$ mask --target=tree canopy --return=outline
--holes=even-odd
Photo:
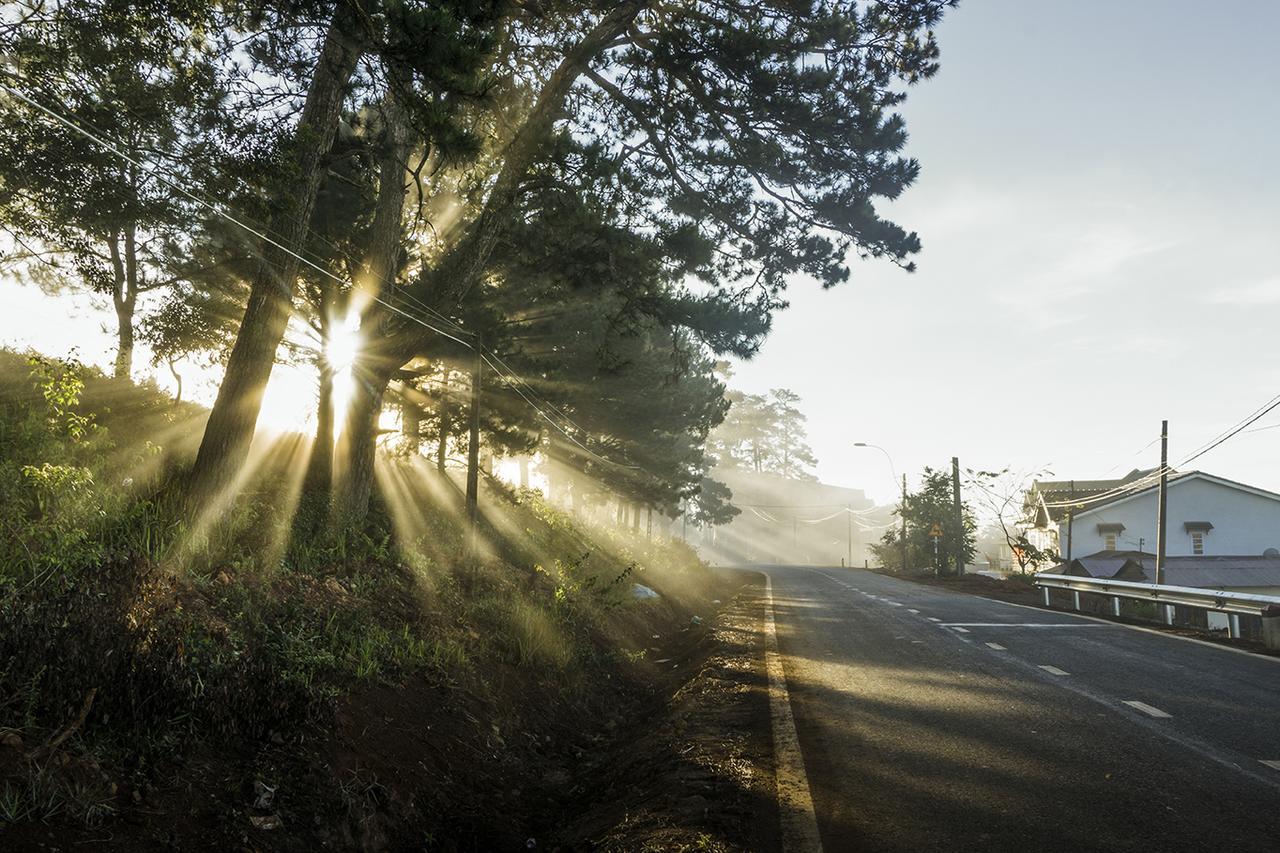
[[[175,0],[135,4],[105,0],[15,4],[0,28],[8,61],[0,136],[13,156],[0,165],[0,222],[14,237],[66,259],[82,285],[113,296],[121,320],[120,371],[127,372],[135,325],[160,363],[197,355],[226,366],[187,489],[197,500],[233,491],[255,430],[264,387],[282,357],[314,362],[320,394],[308,489],[334,490],[336,509],[359,525],[373,492],[375,449],[389,441],[383,413],[399,412],[401,449],[446,457],[477,399],[480,440],[494,453],[543,454],[592,478],[610,495],[673,515],[692,500],[707,519],[731,515],[727,493],[708,476],[715,463],[808,480],[815,465],[797,395],[783,388],[758,397],[724,392],[717,359],[754,356],[796,280],[831,287],[848,280],[856,260],[880,258],[910,270],[921,241],[876,207],[899,196],[918,175],[898,108],[911,86],[938,70],[934,28],[949,0],[655,3],[649,0],[323,2],[227,5]],[[329,363],[334,338],[359,324],[350,365]],[[138,292],[165,287],[142,323],[132,316]],[[333,384],[337,372],[351,373],[351,399],[337,412]]]

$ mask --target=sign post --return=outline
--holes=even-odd
[[[939,553],[939,543],[940,539],[943,535],[943,530],[941,524],[935,521],[930,528],[929,535],[933,540],[935,563],[935,572],[940,574]]]

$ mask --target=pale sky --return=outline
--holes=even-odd
[[[736,367],[735,385],[751,392],[785,385],[802,395],[822,479],[892,501],[894,490],[883,454],[850,445],[870,441],[888,449],[899,473],[946,465],[954,454],[966,468],[1047,468],[1062,478],[1100,477],[1158,465],[1158,445],[1136,453],[1158,435],[1161,418],[1169,419],[1172,464],[1280,392],[1280,178],[1277,174],[1280,2],[1153,0],[967,0],[939,28],[943,69],[913,91],[905,111],[922,177],[891,210],[897,222],[920,233],[924,247],[914,276],[879,262],[857,264],[850,283],[830,292],[799,282],[757,359]],[[1280,492],[1280,429],[1242,434],[1190,466]],[[1280,409],[1255,425],[1280,423]]]
[[[896,491],[881,453],[851,448],[856,440],[884,445],[900,473],[946,465],[953,454],[968,468],[1047,468],[1062,478],[1100,477],[1158,464],[1158,447],[1137,452],[1158,435],[1160,419],[1169,418],[1173,463],[1280,392],[1280,360],[1273,356],[1280,319],[1280,187],[1275,161],[1280,128],[1280,55],[1273,43],[1280,26],[1280,2],[1157,0],[967,0],[942,23],[942,72],[913,90],[905,112],[923,176],[891,211],[900,224],[920,232],[924,246],[914,276],[886,264],[858,263],[851,283],[829,292],[799,281],[758,358],[738,367],[734,385],[752,392],[785,385],[803,396],[821,478],[891,502]],[[7,284],[0,293],[0,342],[61,352],[76,344],[87,360],[109,366],[113,339],[100,330],[112,314]],[[1280,492],[1280,429],[1242,434],[1192,466]],[[273,384],[271,412],[307,413],[313,381],[308,372],[285,373]],[[1256,425],[1280,423],[1280,409]]]

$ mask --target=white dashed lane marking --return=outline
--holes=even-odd
[[[942,621],[938,618],[934,617],[927,617],[929,621],[935,622],[939,622]]]
[[[969,633],[968,629],[961,627],[954,627],[953,630],[958,633]]]
[[[1160,718],[1169,718],[1173,715],[1140,701],[1134,700],[1124,700],[1123,703],[1153,717]]]
[[[968,627],[991,627],[1014,628],[1075,628],[1098,627],[1108,627],[1105,625],[1091,624],[1057,623],[1021,623],[999,622],[985,622],[983,623],[946,623],[950,625],[958,625]]]
[[[915,614],[919,614],[920,611],[917,609],[908,608],[908,612]]]
[[[1069,673],[1056,667],[1049,665],[1039,665],[1039,668],[1056,676],[1067,676]]]
[[[1271,768],[1276,770],[1280,770],[1280,760],[1269,760],[1261,759],[1260,762],[1265,765]]]
[[[1006,650],[1006,647],[994,642],[989,642],[985,644],[985,645],[994,650],[999,650],[1001,651]]]

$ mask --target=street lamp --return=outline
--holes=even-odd
[[[907,542],[905,509],[907,494],[905,473],[901,479],[902,495],[899,510],[901,522],[900,545],[902,565],[901,569],[905,574],[907,567]],[[865,442],[854,442],[853,447],[872,448],[879,450],[885,457],[888,462],[896,485],[898,478],[892,458],[886,449],[878,445]]]
[[[885,457],[890,467],[893,480],[896,487],[898,479],[893,461],[890,455],[886,449],[878,445],[864,442],[854,442],[853,447],[872,448],[879,450]]]

